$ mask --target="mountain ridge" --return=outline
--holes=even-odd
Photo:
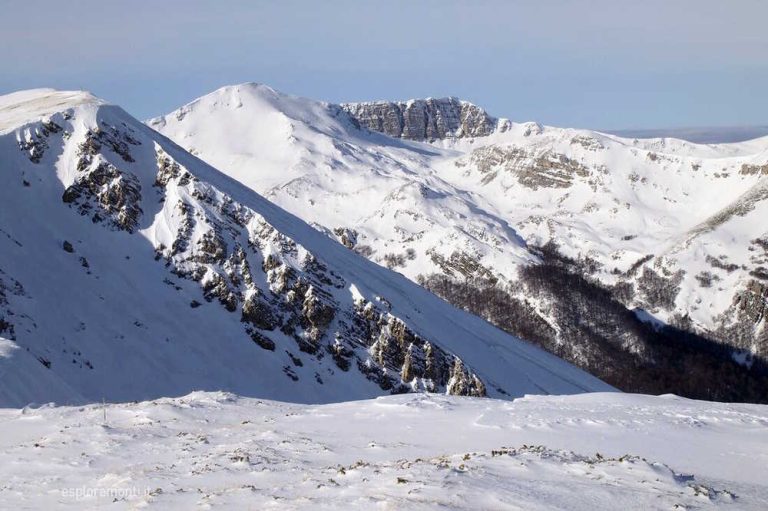
[[[57,106],[33,110],[21,123],[13,98],[0,98],[0,122],[16,125],[0,136],[7,185],[1,195],[7,211],[0,220],[0,312],[2,404],[20,406],[32,401],[74,402],[135,399],[182,394],[194,389],[227,390],[242,394],[303,402],[330,402],[414,390],[506,397],[533,392],[568,392],[611,388],[593,377],[445,303],[410,281],[363,259],[199,159],[113,105],[79,94],[33,91],[22,102]]]
[[[592,326],[587,345],[576,344],[550,298],[541,295],[520,271],[543,262],[539,249],[551,243],[561,253],[549,263],[569,266],[569,272],[580,275],[586,287],[596,284],[636,320],[651,318],[678,339],[680,330],[702,337],[715,352],[732,350],[733,360],[747,360],[750,368],[766,356],[762,278],[766,263],[759,247],[765,236],[756,220],[767,208],[762,196],[743,195],[760,183],[768,161],[768,138],[732,144],[706,145],[673,139],[626,139],[598,132],[510,122],[505,128],[474,137],[449,136],[414,140],[373,131],[340,120],[338,106],[282,94],[277,110],[248,107],[259,103],[259,91],[245,85],[218,90],[201,98],[178,119],[172,114],[148,123],[245,184],[369,258],[427,285],[432,276],[499,287],[515,303],[517,319],[503,326],[515,332],[521,315],[545,330],[547,348],[593,370],[600,359],[590,342],[619,346],[635,363],[652,365],[659,340],[654,332],[641,333],[642,341],[627,331],[642,327],[638,324],[626,325],[626,313],[611,319],[611,334]],[[259,145],[260,137],[275,137],[274,124],[266,120],[283,115],[291,119],[273,142]],[[241,108],[219,108],[220,97],[227,94],[243,103]],[[728,356],[715,355],[717,365],[730,364]],[[689,340],[678,340],[676,349],[689,350]],[[499,311],[483,315],[498,323]],[[472,309],[471,300],[455,304]],[[664,249],[683,246],[672,254]],[[578,299],[567,308],[580,307]],[[735,374],[738,368],[720,369]],[[634,390],[655,391],[651,386]]]

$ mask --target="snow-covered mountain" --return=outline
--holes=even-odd
[[[759,389],[747,397],[740,391],[705,394],[701,397],[768,399],[765,376],[768,339],[765,316],[768,301],[768,137],[734,144],[699,145],[676,139],[627,139],[591,131],[556,128],[493,118],[478,107],[452,98],[334,105],[281,94],[264,85],[244,84],[218,90],[147,124],[288,211],[319,227],[357,252],[435,290],[452,301],[542,345],[614,383],[627,382],[628,367],[644,367],[644,381],[629,385],[630,390],[657,391],[658,372],[700,374],[704,380],[715,378],[739,388]],[[503,291],[499,306],[487,311],[488,294]],[[692,394],[673,381],[665,390]]]
[[[570,393],[611,388],[592,376],[449,305],[397,273],[370,262],[201,161],[120,109],[83,92],[62,92],[45,89],[0,96],[0,159],[2,166],[0,229],[0,406],[22,406],[31,401],[73,403],[105,399],[126,401],[185,394],[193,390],[226,390],[244,395],[300,402],[327,402],[363,398],[415,389],[464,395],[509,397],[532,393]],[[279,124],[257,142],[265,146],[279,143],[283,133]]]
[[[669,375],[668,352],[652,344],[672,335],[658,324],[673,319],[701,289],[735,286],[750,278],[749,291],[759,296],[760,262],[737,259],[763,205],[763,163],[749,152],[763,144],[684,149],[702,152],[696,173],[738,190],[740,198],[730,201],[679,177],[675,157],[618,139],[578,132],[567,145],[558,130],[497,120],[455,99],[378,106],[433,124],[421,137],[411,127],[392,137],[361,128],[367,107],[335,106],[284,96],[262,86],[226,88],[153,125],[167,132],[191,125],[188,137],[170,133],[197,154],[215,150],[230,177],[118,108],[83,92],[32,90],[0,97],[0,505],[15,508],[188,507],[352,508],[382,505],[413,509],[578,509],[727,507],[764,510],[768,499],[765,477],[767,406],[693,401],[676,397],[602,393],[544,396],[615,390],[593,376],[445,302],[413,281],[419,279],[468,308],[483,306],[491,320],[552,329],[561,349],[573,359],[591,361],[608,354],[607,364],[631,382],[635,368],[622,352],[655,359],[659,380]],[[758,379],[727,380],[752,373],[761,357],[760,343],[741,359],[743,374],[720,370],[684,373],[695,385],[764,391]],[[684,231],[683,207],[664,204],[650,190],[670,198],[698,192],[723,212]],[[746,339],[762,331],[761,301],[748,299],[730,305]],[[632,201],[626,211],[571,210],[594,188],[591,201],[613,195]],[[565,150],[572,145],[617,158],[615,173]],[[698,256],[716,249],[727,254],[709,261],[700,289],[690,286],[688,272],[703,272]],[[739,176],[710,176],[717,158],[739,165]],[[682,355],[686,362],[704,353],[706,339],[693,337]],[[668,182],[650,162],[640,175],[641,151],[649,162],[666,161]],[[662,205],[680,216],[678,223],[658,221]],[[706,329],[707,314],[689,315],[691,328]],[[481,137],[469,134],[479,118],[491,130]],[[691,215],[706,208],[687,198]],[[23,406],[48,401],[79,406]],[[528,316],[507,316],[510,309],[532,311]],[[733,151],[728,157],[706,156],[705,152]],[[261,190],[294,214],[263,198]]]

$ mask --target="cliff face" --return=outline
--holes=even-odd
[[[393,137],[419,141],[452,138],[477,137],[486,136],[504,125],[475,105],[452,97],[450,98],[413,100],[406,102],[370,102],[341,104],[342,109],[347,112],[360,127],[385,134]]]

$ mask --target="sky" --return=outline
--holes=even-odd
[[[767,125],[768,121],[768,0],[607,0],[463,1],[441,0],[369,2],[365,1],[304,1],[174,0],[133,2],[0,0],[0,94],[31,88],[86,89],[144,119],[163,114],[222,86],[250,81],[264,83],[283,92],[333,102],[424,97],[457,96],[480,105],[495,116],[560,126],[613,129]]]

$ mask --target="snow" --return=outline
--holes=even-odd
[[[60,91],[42,88],[22,91],[0,96],[0,135],[17,128],[21,124],[34,121],[73,106],[99,103],[103,103],[90,93],[83,91]]]
[[[593,219],[568,216],[593,197],[580,182],[569,197],[552,190],[519,190],[507,183],[479,184],[475,170],[454,165],[484,143],[518,144],[530,137],[546,137],[539,144],[568,144],[578,132],[517,124],[484,142],[456,141],[431,145],[391,140],[376,134],[353,132],[324,105],[287,97],[265,87],[248,85],[195,103],[181,117],[192,120],[201,104],[243,113],[258,104],[258,117],[230,117],[238,130],[219,136],[216,147],[242,135],[274,137],[257,148],[240,140],[242,184],[206,164],[113,106],[86,93],[37,90],[0,97],[0,154],[7,170],[0,191],[0,309],[15,327],[0,338],[0,496],[0,507],[11,509],[272,508],[287,509],[765,509],[768,505],[768,406],[714,403],[677,398],[622,394],[572,366],[442,302],[406,278],[433,268],[422,250],[434,243],[444,255],[457,248],[478,251],[503,272],[532,260],[525,243],[540,233],[516,217],[561,201],[553,230],[576,233],[569,248],[611,257],[615,241],[632,230],[638,237],[622,242],[616,264],[630,265],[656,243],[665,246],[693,271],[714,245],[735,262],[764,204],[690,239],[690,229],[702,223],[699,217],[672,222],[682,210],[703,214],[707,206],[681,200],[689,193],[718,207],[761,184],[756,176],[713,177],[723,167],[763,161],[759,141],[720,147],[702,147],[670,140],[634,142],[598,134],[589,135],[609,147],[605,162],[638,155],[622,172],[637,172],[657,187],[676,192],[665,200],[617,178],[614,191],[650,216],[646,226],[606,214],[604,202]],[[339,372],[329,359],[299,354],[292,339],[275,333],[276,351],[261,349],[245,336],[239,315],[203,298],[200,283],[176,277],[155,255],[161,244],[172,244],[181,226],[174,204],[185,199],[200,224],[212,216],[211,206],[175,180],[161,203],[155,194],[158,150],[198,178],[200,188],[215,199],[225,196],[255,214],[236,236],[250,240],[260,218],[296,247],[289,261],[297,272],[305,254],[313,254],[346,284],[331,291],[341,310],[360,302],[385,307],[421,335],[457,355],[488,384],[491,400],[421,393],[389,396],[355,368]],[[140,144],[130,148],[133,161],[126,161],[106,147],[93,157],[135,175],[141,185],[143,214],[134,234],[109,229],[62,203],[62,192],[79,176],[75,157],[86,133],[106,124],[128,130]],[[326,235],[339,219],[356,228],[380,251],[416,247],[422,252],[397,274],[358,256]],[[49,120],[65,130],[46,135],[38,163],[18,143],[33,139]],[[701,171],[726,198],[696,180],[679,177],[692,161],[702,160]],[[660,148],[682,161],[657,168],[638,163]],[[283,202],[327,231],[320,231],[279,207]],[[282,369],[300,355],[304,365],[291,367],[299,381],[287,378]],[[696,290],[684,286],[680,300],[695,300]],[[648,321],[662,321],[657,312],[637,310]],[[277,206],[252,190],[266,187]],[[257,274],[259,292],[266,292],[265,276]],[[279,255],[277,242],[263,250]],[[73,244],[73,254],[62,249],[65,240]],[[671,196],[684,203],[668,207]],[[324,385],[312,377],[322,372]]]
[[[113,509],[242,509],[571,509],[764,509],[768,504],[768,406],[693,402],[672,396],[659,397],[619,394],[595,394],[560,397],[530,396],[512,401],[413,394],[318,406],[307,406],[239,397],[231,394],[197,392],[178,398],[136,403],[0,410],[0,499],[7,508],[87,509],[108,506]]]
[[[164,117],[150,120],[148,124],[211,164],[297,216],[330,230],[336,227],[349,227],[361,232],[360,243],[371,245],[380,261],[388,253],[403,254],[408,247],[417,248],[417,257],[398,270],[412,278],[435,267],[425,249],[432,246],[446,257],[458,246],[500,261],[526,262],[534,259],[523,247],[524,243],[507,222],[482,208],[482,196],[466,192],[444,181],[443,176],[431,169],[432,159],[459,153],[408,141],[394,140],[382,135],[357,131],[332,105],[278,93],[259,84],[243,84],[220,89]],[[284,118],[291,128],[290,143],[271,141],[275,130],[274,117]]]
[[[530,393],[558,394],[612,389],[596,378],[449,305],[401,275],[371,263],[234,180],[212,168],[114,106],[86,94],[38,90],[0,98],[0,124],[18,126],[0,137],[0,154],[7,166],[0,192],[0,292],[0,314],[14,324],[15,336],[0,332],[3,337],[0,354],[0,406],[23,406],[29,403],[54,401],[60,404],[142,400],[186,394],[194,390],[229,391],[240,395],[306,403],[324,403],[376,397],[387,392],[365,377],[354,363],[349,371],[340,370],[329,356],[311,356],[300,352],[294,339],[277,330],[268,333],[277,346],[274,352],[260,348],[246,335],[239,311],[229,313],[218,301],[206,302],[200,282],[178,277],[156,255],[156,251],[170,250],[183,224],[175,204],[184,199],[195,218],[191,246],[221,215],[199,197],[200,190],[219,200],[225,197],[254,215],[247,225],[224,224],[229,247],[258,237],[261,220],[297,247],[284,261],[300,273],[303,258],[311,253],[347,284],[326,289],[339,308],[339,317],[362,299],[388,305],[391,315],[402,320],[413,331],[458,357],[487,383],[489,395],[509,398]],[[129,146],[132,161],[126,161],[104,144],[94,159],[134,175],[141,188],[141,217],[133,234],[96,223],[62,201],[62,194],[82,172],[77,166],[79,148],[89,130],[108,130],[113,125],[130,134],[138,144]],[[157,152],[162,151],[198,179],[195,189],[172,182],[162,201],[155,183],[158,171]],[[38,164],[30,160],[28,152],[20,150],[19,141],[36,135],[49,120],[63,128],[42,138],[44,150]],[[265,294],[270,291],[262,267],[263,254],[280,252],[279,242],[264,240],[264,252],[249,255],[256,286]],[[74,254],[62,250],[64,240],[73,244]],[[286,375],[286,366],[299,378],[295,382]],[[222,270],[210,264],[207,271]],[[304,363],[296,367],[293,356]],[[358,355],[369,356],[363,347]]]
[[[750,272],[765,262],[751,248],[752,240],[765,234],[762,220],[768,213],[764,174],[742,172],[744,165],[768,165],[768,137],[728,144],[697,144],[673,138],[632,139],[586,130],[565,129],[530,123],[508,123],[487,137],[450,139],[424,143],[397,140],[351,127],[333,105],[282,94],[259,85],[243,84],[221,89],[148,124],[285,209],[328,232],[341,226],[358,231],[358,244],[370,248],[370,260],[387,265],[387,256],[415,252],[394,269],[411,279],[443,271],[435,260],[465,253],[504,280],[515,281],[518,268],[537,260],[526,247],[554,240],[565,255],[576,258],[589,257],[603,265],[594,276],[608,286],[617,283],[617,276],[646,255],[655,256],[644,265],[650,269],[685,270],[673,309],[648,311],[667,324],[675,314],[691,317],[694,327],[704,331],[716,329],[738,292],[748,284]],[[561,186],[524,186],[516,172],[492,161],[484,171],[483,151],[521,151],[519,165],[523,170],[539,169],[538,158],[557,162],[561,155],[586,168],[584,176],[571,172]],[[290,126],[290,142],[272,142],[276,116]],[[741,268],[730,272],[714,267],[707,261],[708,254]],[[696,276],[708,271],[720,279],[713,289],[703,287]],[[641,297],[628,308],[645,307]]]

